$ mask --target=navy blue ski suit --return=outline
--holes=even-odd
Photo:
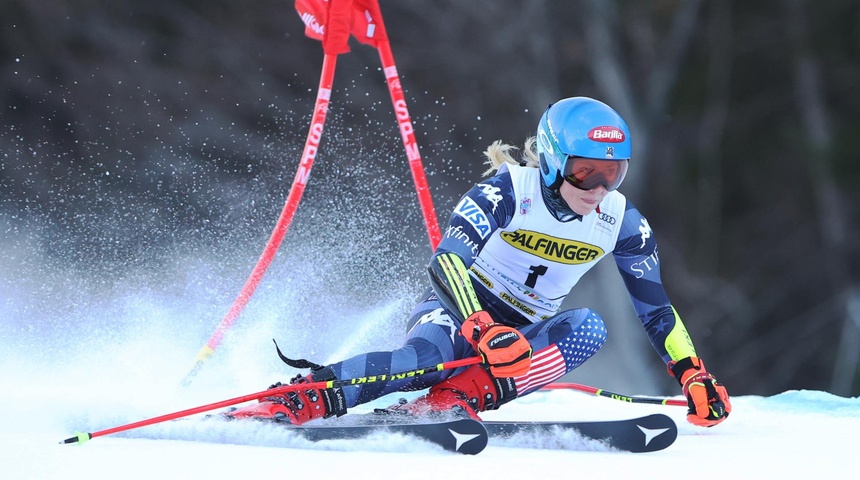
[[[658,250],[651,227],[641,213],[618,191],[608,192],[596,210],[587,215],[559,220],[542,194],[540,175],[538,168],[504,164],[497,173],[472,187],[456,205],[429,266],[432,287],[411,312],[405,344],[396,350],[365,353],[330,365],[337,377],[343,379],[402,372],[477,355],[459,331],[467,311],[461,307],[473,290],[479,304],[474,307],[488,311],[494,320],[519,329],[531,345],[534,353],[529,374],[514,379],[518,396],[526,395],[572,371],[597,352],[607,339],[606,326],[599,314],[588,308],[561,310],[563,300],[580,278],[604,256],[612,253],[636,312],[654,348],[666,363],[696,354],[680,317],[671,305],[661,282]],[[409,378],[344,387],[348,408],[397,391],[424,390],[457,372],[448,370]]]

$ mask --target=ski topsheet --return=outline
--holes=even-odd
[[[470,419],[462,419],[432,423],[411,423],[408,418],[369,414],[348,416],[350,423],[333,422],[301,426],[284,425],[285,427],[311,441],[338,439],[359,439],[373,434],[386,433],[409,435],[434,443],[449,451],[466,454],[478,454],[495,439],[501,440],[522,438],[526,447],[536,436],[553,436],[565,431],[574,431],[577,435],[586,439],[598,441],[613,449],[637,453],[658,451],[669,447],[677,437],[677,427],[671,418],[662,414],[655,414],[637,418],[620,420],[531,422],[527,421],[491,421],[481,422]]]
[[[637,453],[658,451],[666,448],[674,442],[678,433],[677,426],[671,418],[662,414],[654,414],[643,417],[621,420],[587,421],[512,422],[494,421],[482,422],[491,438],[510,438],[522,435],[553,434],[565,430],[575,430],[580,436],[594,440],[598,440],[615,449]]]
[[[300,426],[284,425],[291,431],[310,441],[317,441],[337,439],[359,439],[375,434],[401,434],[415,437],[436,444],[449,451],[465,454],[478,454],[487,446],[488,440],[487,430],[482,423],[471,419],[460,419],[448,421],[429,423],[384,423],[374,422],[365,424],[355,423],[344,425],[340,425],[335,422],[330,425],[322,424]]]

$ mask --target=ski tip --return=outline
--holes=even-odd
[[[68,444],[75,443],[82,444],[91,439],[92,438],[90,433],[76,432],[76,436],[68,438],[59,442],[61,444]]]

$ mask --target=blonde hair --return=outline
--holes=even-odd
[[[491,167],[482,174],[487,177],[497,171],[500,166],[506,163],[523,166],[538,168],[540,164],[536,151],[536,137],[533,136],[526,139],[519,159],[516,159],[512,153],[513,150],[518,150],[518,147],[504,143],[500,140],[494,141],[487,149],[484,154],[487,159],[486,163]]]

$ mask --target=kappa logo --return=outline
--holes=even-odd
[[[647,239],[651,238],[652,234],[652,230],[649,224],[645,218],[641,218],[641,224],[639,227],[639,231],[641,235],[642,245],[641,243],[640,249],[645,247]]]
[[[501,189],[492,185],[486,184],[476,184],[481,190],[483,195],[493,204],[493,208],[492,212],[494,214],[499,202],[503,200],[503,196],[498,193],[502,190]]]
[[[492,229],[488,218],[484,211],[478,206],[472,198],[465,196],[455,208],[454,213],[463,218],[470,224],[471,224],[481,238],[484,239],[489,235]]]
[[[528,230],[517,230],[513,232],[505,232],[501,234],[503,240],[518,250],[524,251],[544,259],[568,265],[582,264],[591,262],[605,254],[604,250],[597,246],[571,240],[558,238]]]
[[[455,335],[458,330],[450,316],[441,308],[438,308],[421,316],[412,328],[414,329],[421,325],[429,323],[437,325],[444,329],[448,330],[448,335],[453,343],[455,340]]]

